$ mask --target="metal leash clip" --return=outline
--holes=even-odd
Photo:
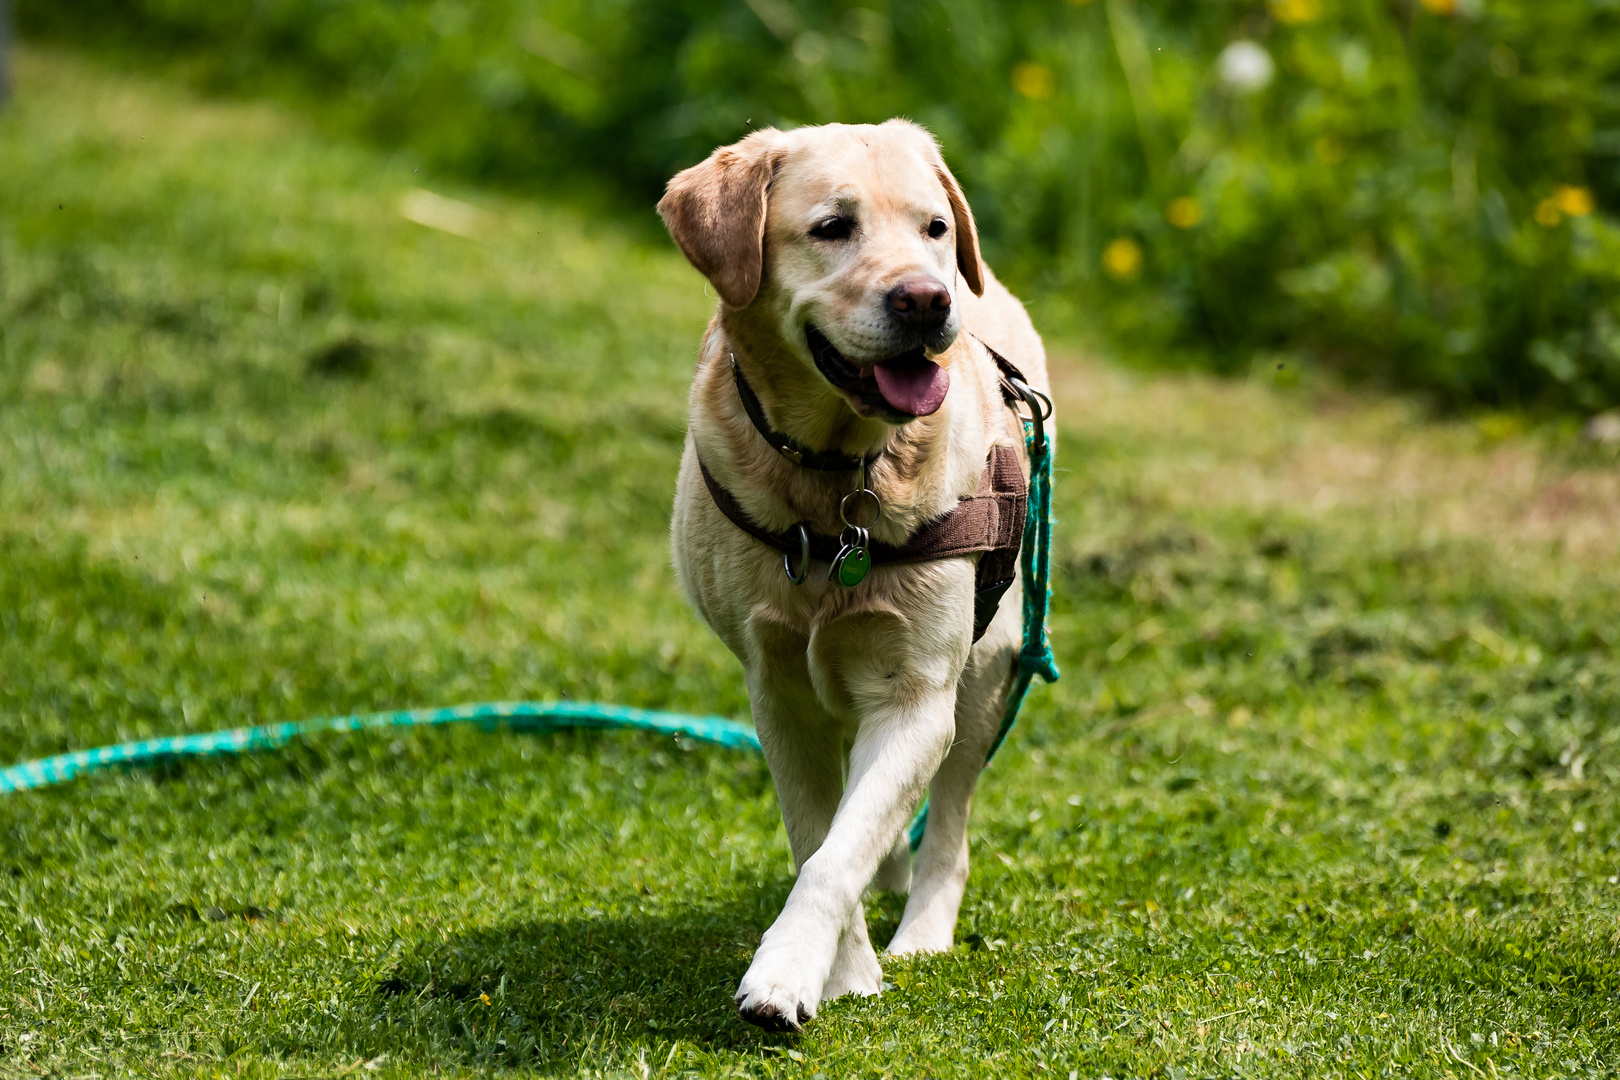
[[[1008,381],[1015,391],[1030,408],[1031,415],[1025,416],[1019,412],[1019,417],[1023,422],[1033,424],[1034,432],[1030,447],[1037,451],[1044,450],[1046,443],[1044,424],[1053,414],[1054,408],[1051,399],[1044,393],[1015,378],[1009,378]]]
[[[839,507],[840,517],[845,527],[840,536],[840,549],[832,561],[828,578],[847,588],[855,587],[865,579],[871,567],[869,530],[877,524],[882,512],[881,501],[875,492],[866,486],[867,463],[863,459],[858,472],[857,487],[842,498]],[[871,505],[870,519],[861,524],[851,518],[860,518],[860,503],[868,499]]]

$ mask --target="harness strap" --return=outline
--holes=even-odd
[[[1027,518],[1028,487],[1015,448],[996,446],[991,449],[977,489],[944,514],[922,525],[900,546],[874,541],[869,546],[874,565],[911,563],[980,553],[975,576],[975,642],[988,626],[1003,595],[1014,579]],[[699,458],[700,471],[716,508],[743,532],[775,550],[794,557],[801,553],[801,542],[798,527],[778,533],[756,523]],[[839,538],[808,530],[811,558],[829,563],[842,547]]]

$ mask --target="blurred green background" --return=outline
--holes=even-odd
[[[175,60],[207,89],[302,96],[335,126],[416,151],[428,165],[485,181],[606,198],[651,224],[650,205],[669,175],[756,126],[912,116],[937,132],[978,213],[990,259],[1018,291],[1044,301],[1045,323],[1145,362],[1243,371],[1256,364],[1314,364],[1379,384],[1423,391],[1444,406],[1596,412],[1620,402],[1620,2],[1606,0],[870,0],[864,5],[825,0],[19,0],[22,33]]]

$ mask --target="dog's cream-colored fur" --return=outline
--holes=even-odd
[[[911,893],[890,954],[949,950],[968,873],[967,822],[972,794],[1010,690],[1021,630],[1019,585],[1013,585],[983,638],[973,644],[974,557],[876,567],[858,588],[841,588],[817,565],[802,586],[789,583],[779,555],[744,533],[717,510],[699,473],[699,457],[755,521],[775,531],[805,520],[827,535],[839,533],[838,502],[852,488],[853,474],[814,472],[782,458],[749,423],[729,369],[732,355],[757,393],[772,426],[808,447],[860,455],[882,450],[870,478],[884,509],[872,538],[895,544],[975,490],[992,444],[1014,445],[1027,466],[1020,427],[999,393],[997,370],[981,341],[1011,360],[1039,390],[1048,388],[1043,346],[1021,305],[981,263],[971,212],[929,133],[906,121],[759,131],[675,176],[658,208],[680,247],[721,298],[703,343],[690,397],[690,426],[677,487],[672,534],[676,572],[695,607],[745,666],[753,716],[776,785],[798,875],[782,913],[765,934],[736,994],[741,1015],[758,1024],[796,1029],[832,997],[878,993],[882,976],[860,903],[868,885]],[[903,424],[887,422],[825,379],[811,359],[804,328],[814,324],[852,364],[869,365],[911,347],[884,299],[896,282],[932,276],[950,289],[951,315],[933,358],[949,372],[950,388],[939,411]],[[913,861],[903,831],[926,791],[932,803],[926,836]],[[848,240],[818,239],[811,228],[837,215],[855,221]],[[930,237],[936,219],[949,227]]]

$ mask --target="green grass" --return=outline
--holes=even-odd
[[[882,998],[832,1004],[801,1038],[763,1035],[734,1019],[729,995],[792,880],[768,775],[758,758],[631,734],[441,731],[326,737],[280,752],[106,775],[0,802],[0,1073],[425,1074],[517,1070],[568,1076],[1543,1076],[1608,1073],[1620,1062],[1620,629],[1614,461],[1557,430],[1515,432],[1510,418],[1433,424],[1405,405],[1318,387],[1138,378],[1058,350],[1057,389],[1063,411],[1054,641],[1065,679],[1039,690],[985,782],[975,817],[973,875],[952,954],[886,964]],[[56,54],[22,53],[17,100],[0,124],[0,759],[7,762],[120,739],[385,707],[556,695],[745,717],[741,671],[682,604],[668,567],[665,527],[684,422],[684,389],[710,300],[677,255],[553,207],[443,187],[406,159],[330,142],[284,112],[206,101]],[[481,207],[478,241],[435,232],[400,217],[401,197],[420,184]],[[877,938],[893,931],[901,903],[882,896],[868,910]]]

